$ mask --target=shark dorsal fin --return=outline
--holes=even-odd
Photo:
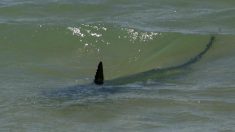
[[[98,85],[102,85],[104,82],[103,68],[102,62],[99,62],[99,63],[96,73],[94,83]]]

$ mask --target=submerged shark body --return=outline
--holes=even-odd
[[[48,96],[53,98],[80,99],[98,96],[106,96],[107,94],[111,94],[123,92],[128,91],[127,89],[130,89],[134,87],[131,87],[123,86],[123,84],[127,84],[133,82],[145,81],[145,79],[156,79],[156,75],[160,74],[164,74],[166,72],[176,71],[180,69],[185,68],[199,61],[209,50],[212,46],[216,37],[212,36],[203,51],[202,51],[188,61],[180,65],[170,67],[161,69],[154,69],[136,74],[125,77],[105,81],[104,79],[103,66],[102,62],[99,62],[97,70],[95,75],[94,82],[95,83],[84,85],[78,85],[69,87],[48,93],[45,94]]]

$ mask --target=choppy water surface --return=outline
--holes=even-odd
[[[211,131],[229,132],[235,131],[235,55],[234,1],[228,0],[221,1],[217,0],[195,1],[177,0],[173,1],[165,0],[136,1],[132,0],[125,1],[105,0],[72,1],[58,0],[50,1],[44,0],[40,1],[32,0],[0,0],[0,120],[0,131],[27,131],[32,132],[43,131],[62,132],[83,131],[145,131],[173,131],[184,132]],[[186,67],[158,72],[159,70],[177,66],[185,63],[203,51],[210,40],[211,35],[215,37],[212,47],[195,63]],[[104,64],[105,79],[109,81],[103,86],[96,86],[92,83],[98,62],[102,60]]]

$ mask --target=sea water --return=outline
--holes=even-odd
[[[127,131],[132,132],[153,132],[157,131],[170,132],[196,132],[200,131],[207,132],[230,132],[235,131],[235,38],[235,7],[235,1],[231,0],[173,0],[87,0],[0,0],[0,7],[0,131],[5,132],[71,132],[98,131],[107,132],[111,131],[120,132]],[[162,69],[179,65],[188,61],[206,48],[211,36],[216,37],[213,45],[199,61],[189,66],[172,71],[162,73],[156,72],[149,74],[142,74],[120,84],[115,84],[116,78],[125,78],[154,69]],[[92,85],[98,61],[103,61],[105,78],[113,83],[97,86]]]

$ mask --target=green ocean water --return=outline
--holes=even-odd
[[[235,131],[235,52],[235,28],[234,1],[230,0],[201,0],[195,1],[187,0],[149,0],[145,1],[133,0],[54,0],[50,1],[46,0],[0,0],[0,121],[0,131],[7,132],[39,132],[46,131],[50,132],[97,131],[118,131],[149,132],[162,131],[187,132],[206,131],[230,132]],[[211,36],[215,37],[212,47],[195,63],[175,70],[167,70],[163,72],[155,72],[160,69],[165,69],[183,64],[196,56],[206,48]],[[105,78],[110,83],[100,87],[92,85],[98,61],[103,61]],[[139,74],[146,71],[151,71],[146,74]]]

